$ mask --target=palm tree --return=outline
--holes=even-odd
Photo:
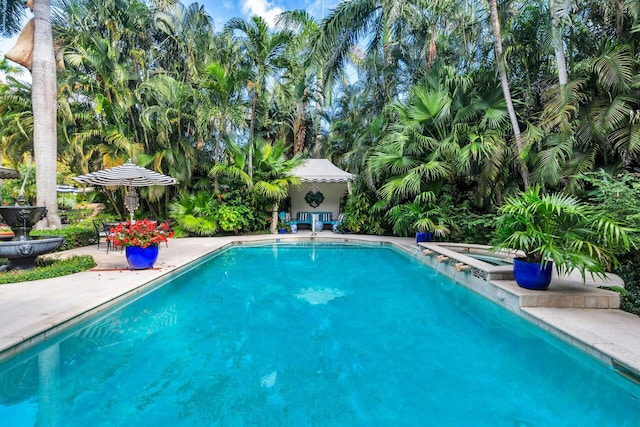
[[[34,156],[37,167],[36,172],[37,204],[47,207],[47,217],[40,221],[39,227],[52,228],[59,228],[61,223],[58,213],[56,185],[56,170],[57,148],[56,113],[57,109],[56,88],[56,64],[53,47],[53,40],[50,16],[50,7],[49,0],[34,0],[33,9],[35,22],[34,39],[34,47],[32,63],[32,102],[34,125]]]
[[[400,80],[397,75],[400,71],[399,62],[403,57],[400,47],[404,40],[413,40],[413,30],[415,25],[419,23],[420,9],[423,1],[417,0],[355,0],[340,2],[337,6],[322,23],[319,34],[314,44],[314,55],[325,59],[323,74],[325,86],[331,87],[343,73],[355,47],[366,43],[366,50],[363,56],[374,60],[378,72],[382,77],[383,82],[381,86],[383,103],[390,101],[396,94],[395,84]]]
[[[175,78],[181,78],[186,81],[197,77],[200,73],[201,64],[205,62],[205,55],[211,51],[211,44],[214,38],[212,18],[206,13],[204,6],[197,3],[193,3],[186,7],[180,3],[176,3],[168,7],[157,10],[154,17],[156,31],[162,43],[156,47],[162,51],[157,53],[157,60],[162,68],[175,74]],[[175,58],[181,58],[181,61],[176,61]]]
[[[260,141],[256,146],[256,159],[255,182],[253,189],[254,194],[259,198],[272,205],[272,210],[271,233],[277,233],[278,211],[278,207],[281,201],[286,198],[290,187],[294,185],[299,185],[299,179],[289,174],[292,169],[301,164],[303,160],[298,156],[289,159],[285,156],[286,144],[281,140],[272,145]]]
[[[22,22],[24,15],[23,9],[26,3],[22,0],[5,0],[0,6],[0,15],[2,16],[0,20],[0,36],[5,37],[10,37],[18,33],[22,27]]]
[[[2,126],[0,128],[0,153],[16,166],[23,162],[24,154],[31,151],[33,144],[33,115],[31,105],[31,86],[27,83],[9,76],[7,86],[0,84],[0,122]]]
[[[242,84],[248,77],[246,68],[234,68],[232,64],[224,64],[218,61],[213,61],[205,67],[199,83],[203,91],[203,96],[199,97],[199,107],[197,111],[197,121],[201,134],[205,140],[210,136],[214,137],[213,154],[213,162],[217,163],[222,159],[223,149],[223,143],[230,138],[230,132],[234,128],[241,128],[243,124],[245,106],[241,97]]]
[[[283,140],[274,144],[270,144],[261,139],[257,139],[254,152],[255,176],[251,178],[248,173],[248,149],[243,149],[234,144],[230,144],[227,151],[229,157],[227,162],[216,164],[210,171],[209,175],[213,177],[227,176],[233,180],[244,184],[251,188],[255,197],[271,206],[272,214],[271,229],[273,233],[277,232],[278,210],[279,203],[287,196],[290,186],[299,184],[299,179],[288,174],[291,170],[302,163],[301,157],[297,156],[289,159],[285,156],[286,146]]]
[[[549,5],[551,25],[551,37],[556,60],[556,66],[558,73],[558,77],[560,86],[566,85],[568,81],[568,75],[564,47],[563,45],[561,21],[568,19],[571,7],[572,0],[549,0]]]
[[[248,67],[252,74],[251,79],[247,80],[247,88],[251,95],[251,107],[249,133],[248,175],[253,182],[253,149],[259,99],[267,88],[267,82],[269,78],[276,77],[277,73],[289,68],[290,64],[285,54],[287,45],[291,42],[293,35],[287,30],[271,32],[263,18],[255,16],[248,21],[237,18],[230,20],[225,27],[225,32],[230,33],[238,31],[244,35],[239,41],[246,59]]]
[[[522,179],[526,189],[529,185],[528,173],[525,161],[522,157],[525,151],[525,143],[522,136],[517,116],[514,108],[508,81],[506,62],[503,51],[502,42],[501,30],[497,6],[497,0],[489,0],[491,24],[494,38],[494,42],[495,58],[500,78],[501,85],[514,135],[517,152],[517,159]]]
[[[278,17],[277,24],[294,32],[296,35],[291,46],[293,55],[300,53],[300,68],[293,73],[297,78],[292,82],[295,86],[293,99],[294,107],[292,111],[292,123],[294,138],[293,151],[294,155],[303,151],[307,132],[307,122],[312,121],[314,128],[314,146],[320,146],[322,136],[321,123],[324,108],[323,77],[322,58],[317,56],[311,47],[320,34],[320,25],[308,12],[301,10],[285,11]],[[311,101],[315,102],[314,114],[310,115],[307,110]]]
[[[56,127],[56,65],[53,47],[53,40],[50,16],[50,0],[34,0],[27,2],[27,6],[31,8],[34,14],[34,22],[33,49],[31,70],[32,78],[33,138],[33,148],[36,165],[37,204],[47,207],[48,215],[37,224],[36,228],[57,228],[62,225],[58,214],[56,184],[56,168],[57,150]],[[13,35],[17,30],[21,16],[17,11],[19,2],[15,0],[5,0],[4,4],[3,17],[0,27],[2,35]]]

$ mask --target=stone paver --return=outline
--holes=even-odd
[[[310,232],[302,231],[298,234],[205,238],[171,239],[168,247],[162,246],[156,268],[152,270],[128,271],[124,254],[119,251],[110,251],[107,255],[104,244],[99,251],[93,246],[66,251],[63,255],[80,254],[91,254],[98,264],[93,270],[59,278],[23,283],[0,285],[0,360],[9,357],[24,348],[41,341],[60,330],[81,320],[84,316],[103,310],[108,306],[153,285],[154,281],[164,275],[180,269],[190,262],[205,256],[215,250],[237,241],[282,241],[312,238]],[[640,317],[615,309],[522,307],[523,315],[544,328],[609,363],[622,366],[640,376]],[[317,234],[317,239],[331,239],[336,241],[355,240],[376,242],[383,241],[394,243],[411,253],[415,243],[413,239],[403,238],[333,234],[328,230]]]

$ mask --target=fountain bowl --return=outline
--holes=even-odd
[[[44,254],[54,251],[63,245],[64,241],[64,237],[60,236],[53,236],[51,237],[32,237],[27,240],[15,240],[0,242],[0,258],[7,258],[9,261],[9,270],[32,270],[35,266],[35,261],[38,256]]]
[[[8,270],[32,270],[35,266],[35,261],[38,256],[44,254],[54,251],[63,245],[65,239],[61,236],[31,237],[29,234],[34,224],[42,218],[46,216],[46,208],[22,204],[15,206],[0,206],[0,215],[5,223],[13,230],[14,236],[11,241],[0,241],[0,258],[7,258],[9,261]]]

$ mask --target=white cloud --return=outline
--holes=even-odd
[[[281,7],[275,5],[271,2],[267,0],[243,0],[242,5],[242,12],[250,16],[254,16],[256,15],[262,17],[269,26],[274,26],[276,17],[284,11]]]
[[[338,4],[340,0],[306,0],[305,3],[307,11],[317,19],[320,20],[328,15]]]

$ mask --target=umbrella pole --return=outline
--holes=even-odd
[[[130,220],[132,224],[134,221],[134,212],[139,206],[139,197],[134,186],[129,186],[126,194],[124,200],[125,205],[130,213]]]

